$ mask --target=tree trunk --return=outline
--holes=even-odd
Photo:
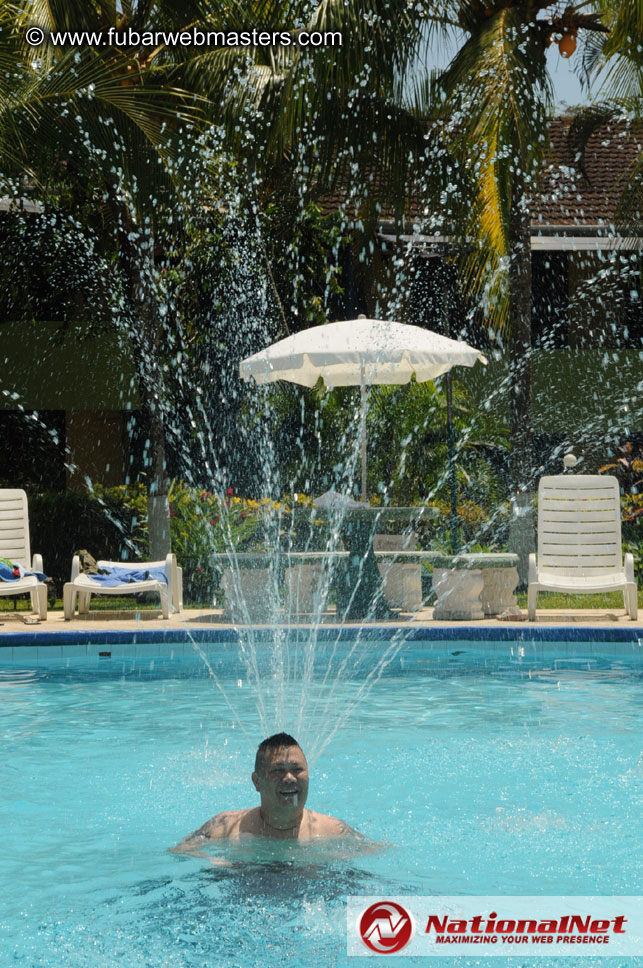
[[[510,223],[509,310],[510,343],[510,416],[511,438],[511,474],[513,511],[509,539],[510,549],[519,555],[519,573],[521,586],[527,585],[528,557],[535,548],[533,514],[531,506],[533,485],[533,446],[531,400],[531,319],[532,295],[530,228],[529,210],[520,206],[523,196],[522,179],[518,178],[514,187]]]
[[[148,513],[149,551],[150,560],[161,560],[171,551],[170,520],[168,497],[169,484],[167,474],[165,446],[165,425],[162,394],[163,380],[159,357],[161,336],[153,274],[154,270],[154,241],[151,235],[146,238],[123,206],[119,206],[122,254],[125,266],[129,302],[131,309],[131,338],[139,384],[141,408],[147,419],[149,430],[150,452],[146,478]]]
[[[166,465],[164,420],[157,403],[148,400],[145,409],[150,426],[151,465],[147,481],[148,522],[150,559],[154,561],[164,559],[171,549],[169,499],[168,494],[169,486]]]

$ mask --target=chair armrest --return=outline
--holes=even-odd
[[[624,567],[626,579],[628,582],[632,582],[636,583],[635,579],[634,566],[634,559],[632,553],[626,553],[624,557]]]
[[[44,573],[43,559],[41,554],[34,554],[32,558],[32,570],[36,572]]]
[[[80,560],[78,555],[74,555],[72,560],[71,577],[72,583],[77,578],[80,573]]]
[[[177,565],[177,587],[175,595],[177,611],[181,611],[183,608],[183,569]]]
[[[168,582],[168,596],[171,609],[178,611],[177,601],[179,586],[179,580],[177,572],[176,556],[171,552],[166,556],[164,569]]]
[[[537,581],[537,570],[536,553],[530,553],[528,563],[528,584]]]

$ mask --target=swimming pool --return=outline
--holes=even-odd
[[[159,644],[153,657],[122,646],[109,656],[19,655],[0,663],[0,811],[5,837],[0,924],[0,963],[78,968],[284,965],[346,965],[345,895],[518,894],[641,894],[640,816],[643,799],[643,661],[638,643],[531,645],[408,641],[312,769],[309,807],[339,816],[388,848],[370,856],[336,856],[336,849],[270,842],[217,849],[233,866],[212,868],[205,860],[168,854],[165,849],[220,809],[254,805],[256,798],[249,781],[254,752],[200,658],[181,648]],[[258,742],[256,707],[233,648],[214,643],[204,648],[250,737]],[[361,682],[355,675],[337,685],[336,709],[350,702]]]

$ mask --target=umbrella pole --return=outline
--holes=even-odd
[[[458,554],[460,550],[460,543],[457,510],[457,485],[455,451],[455,443],[453,421],[452,398],[452,381],[451,372],[446,373],[447,425],[447,434],[451,508],[450,514],[451,545],[453,554]]]
[[[366,387],[362,384],[360,388],[361,412],[361,500],[367,504],[367,463],[366,440]]]

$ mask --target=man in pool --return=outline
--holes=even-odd
[[[209,841],[223,839],[238,840],[249,836],[306,841],[323,838],[353,837],[364,840],[360,834],[338,819],[305,809],[308,792],[309,778],[307,761],[297,741],[287,733],[280,732],[264,740],[258,747],[252,781],[261,798],[260,806],[243,810],[219,813],[171,850],[178,852],[191,852],[200,850]]]

